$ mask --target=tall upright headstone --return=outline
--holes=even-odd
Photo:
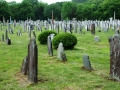
[[[108,39],[110,44],[110,75],[112,78],[118,80],[116,81],[120,81],[120,35],[118,34],[115,35],[108,38],[110,39]]]
[[[64,52],[64,48],[62,43],[60,42],[58,46],[57,53],[58,51],[58,56],[57,57],[62,60],[61,53]]]
[[[95,35],[95,24],[92,24],[91,27],[91,34],[94,35]]]
[[[29,45],[28,46],[28,80],[29,80],[34,83],[37,83],[38,81],[38,77],[37,79],[38,73],[38,51],[35,38],[31,38],[30,41]]]
[[[51,36],[49,35],[47,39],[48,50],[48,54],[51,56],[53,56],[53,52],[52,45]]]

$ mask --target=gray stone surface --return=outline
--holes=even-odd
[[[51,56],[53,56],[53,50],[52,45],[51,36],[49,35],[47,39],[48,50],[48,54]]]
[[[85,54],[83,57],[83,60],[84,68],[91,70],[92,69],[89,56]]]
[[[108,38],[110,45],[110,75],[112,78],[118,80],[116,81],[120,81],[120,35],[116,34],[116,35],[109,37],[109,40]]]
[[[38,73],[38,51],[35,38],[31,38],[30,41],[29,45],[28,46],[28,80],[29,80],[33,83],[37,83],[38,81],[38,77],[37,79]]]

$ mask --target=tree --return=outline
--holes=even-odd
[[[59,4],[55,3],[53,4],[51,4],[45,7],[44,11],[44,15],[46,18],[50,18],[51,20],[52,16],[52,10],[54,15],[53,14],[54,18],[55,19],[56,19],[60,20],[61,18],[61,8]]]
[[[69,19],[76,18],[76,13],[77,7],[76,3],[70,2],[64,2],[62,6],[62,11],[61,9],[62,13],[62,18],[64,19],[68,18]]]
[[[80,3],[84,3],[88,1],[89,0],[72,0],[72,2]]]
[[[18,7],[19,7],[18,18],[20,20],[26,20],[28,18],[32,18],[30,19],[34,20],[35,15],[34,17],[34,12],[32,8],[32,6],[28,1],[24,1],[21,3],[20,4]]]
[[[7,20],[9,20],[10,14],[10,10],[8,4],[5,0],[0,0],[0,19],[2,22],[3,18],[3,17]]]

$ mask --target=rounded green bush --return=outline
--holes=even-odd
[[[55,49],[57,49],[60,42],[62,42],[64,47],[64,49],[73,49],[76,44],[77,44],[77,40],[76,36],[72,35],[74,34],[66,33],[61,33],[63,34],[59,34],[55,36],[52,42],[53,42],[53,45]]]
[[[38,36],[38,40],[40,43],[41,44],[47,44],[47,38],[50,34],[54,34],[57,35],[57,33],[55,31],[48,30],[41,32]]]

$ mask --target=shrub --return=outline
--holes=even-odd
[[[76,36],[72,35],[74,34],[66,33],[62,33],[64,34],[59,34],[55,36],[52,42],[53,42],[53,45],[55,49],[57,49],[60,42],[62,42],[64,47],[64,49],[73,49],[76,44],[77,44],[77,40]]]
[[[41,44],[47,44],[47,38],[50,34],[54,34],[57,35],[57,33],[55,31],[47,30],[45,31],[44,31],[38,35],[38,40],[40,43]]]

